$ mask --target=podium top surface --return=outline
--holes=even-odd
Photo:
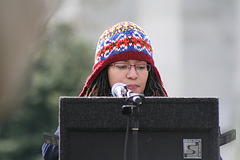
[[[173,97],[146,97],[142,104],[139,108],[139,117],[140,127],[142,130],[171,128],[178,129],[210,129],[218,126],[218,98],[214,97],[192,97],[188,98],[182,97],[177,98]],[[106,97],[60,97],[60,126],[64,125],[63,127],[83,129],[95,129],[99,128],[114,129],[125,129],[126,116],[122,115],[122,106],[127,103],[125,102],[126,98]]]

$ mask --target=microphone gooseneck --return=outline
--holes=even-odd
[[[143,94],[134,93],[132,90],[128,90],[128,88],[126,84],[122,83],[115,83],[112,87],[111,92],[113,96],[118,97],[124,97],[126,98],[126,102],[124,102],[128,104],[122,106],[122,114],[124,115],[128,115],[127,126],[126,134],[125,138],[124,153],[124,160],[126,160],[127,156],[127,147],[129,128],[129,123],[130,119],[128,118],[131,118],[132,126],[131,125],[133,136],[133,152],[132,156],[133,160],[138,160],[138,136],[139,124],[138,117],[139,111],[139,107],[142,103],[142,101],[144,98]]]

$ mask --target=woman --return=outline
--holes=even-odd
[[[133,23],[128,21],[124,21],[119,23],[108,29],[103,33],[99,39],[96,50],[95,59],[95,63],[93,67],[93,72],[88,78],[79,97],[86,96],[111,96],[111,88],[115,83],[119,82],[123,83],[127,85],[129,89],[136,93],[142,93],[146,96],[168,96],[164,88],[159,72],[154,64],[152,47],[149,38],[146,34],[140,27]],[[45,160],[58,160],[58,148],[59,147],[47,144],[43,144],[42,150],[43,156]],[[59,127],[55,134],[59,135]]]

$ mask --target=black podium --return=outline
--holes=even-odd
[[[218,98],[207,97],[205,98],[179,98],[145,97],[145,101],[139,108],[138,157],[139,160],[183,160],[187,159],[194,160],[219,160],[219,127],[218,104]],[[122,114],[122,107],[125,103],[125,98],[105,97],[91,97],[87,98],[69,97],[60,97],[60,111],[59,115],[60,125],[60,153],[59,151],[60,160],[123,160],[124,146],[125,136],[126,132],[127,116]],[[126,156],[128,160],[132,160],[132,135],[130,129],[128,139],[127,154]]]

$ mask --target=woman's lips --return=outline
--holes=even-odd
[[[129,90],[133,90],[133,91],[137,89],[139,86],[134,84],[129,84],[131,85],[127,85],[127,86]]]

